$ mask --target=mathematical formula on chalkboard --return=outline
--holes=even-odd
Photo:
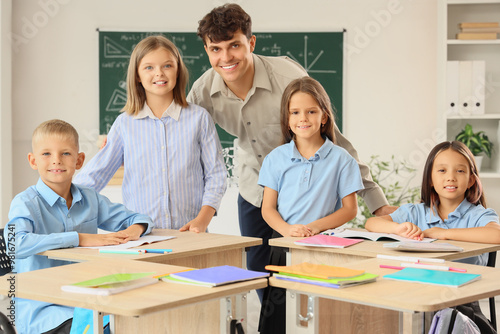
[[[190,85],[209,68],[210,64],[201,40],[195,33],[136,32],[99,31],[99,118],[100,122],[99,127],[100,134],[107,134],[111,126],[125,104],[126,100],[126,74],[129,60],[132,50],[139,41],[150,35],[161,34],[173,41],[181,53],[190,74]],[[300,33],[255,33],[257,40],[255,53],[270,56],[287,56],[302,65],[307,71],[310,76],[321,82],[331,99],[336,110],[336,123],[342,130],[342,114],[343,98],[342,94],[343,60],[343,32],[308,32]],[[233,137],[218,129],[223,146],[231,145]]]

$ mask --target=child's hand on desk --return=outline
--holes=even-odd
[[[197,233],[204,232],[206,231],[209,221],[206,223],[201,219],[198,218],[200,217],[196,217],[196,218],[180,228],[179,231],[183,232],[184,231],[189,231]]]
[[[101,234],[97,234],[79,233],[79,246],[86,247],[100,246],[115,245],[121,244],[126,242],[128,236],[122,230],[121,232]]]
[[[419,227],[414,224],[410,222],[406,222],[399,224],[396,228],[396,234],[397,234],[403,237],[412,239],[417,240],[422,240],[424,236],[424,234]]]
[[[138,240],[142,234],[143,234],[147,227],[147,225],[145,224],[133,224],[126,229],[120,232],[126,234],[127,238],[126,237],[126,242],[136,240]]]
[[[285,233],[289,236],[296,237],[308,237],[313,235],[313,234],[310,228],[305,225],[299,224],[296,224],[292,225],[288,225],[288,233]]]
[[[445,240],[447,239],[445,234],[446,234],[448,230],[438,227],[431,227],[433,228],[426,229],[423,233],[425,237],[436,239]]]

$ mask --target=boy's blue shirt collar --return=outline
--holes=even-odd
[[[38,192],[41,196],[41,197],[45,199],[50,206],[54,206],[55,203],[60,199],[64,199],[56,193],[48,186],[47,186],[40,177],[35,187]],[[73,184],[71,184],[71,191],[73,199],[73,204],[81,200],[82,196],[80,190]]]
[[[322,145],[311,159],[306,159],[302,157],[298,150],[294,141],[293,139],[290,143],[291,153],[291,161],[294,162],[299,162],[309,160],[313,161],[316,160],[321,159],[325,159],[331,151],[333,149],[334,145],[328,138],[325,138],[325,142]]]

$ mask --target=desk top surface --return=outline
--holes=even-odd
[[[344,248],[318,247],[304,246],[294,244],[294,242],[304,238],[300,237],[282,237],[268,240],[270,245],[280,247],[292,249],[305,250],[313,252],[325,252],[336,253],[345,255],[358,256],[369,258],[373,258],[380,254],[396,256],[409,256],[433,258],[440,258],[448,261],[465,258],[495,251],[500,250],[500,244],[489,244],[477,243],[449,240],[436,240],[435,243],[449,243],[463,248],[464,252],[404,252],[388,248],[384,248],[382,245],[388,241],[364,241],[348,247]]]
[[[143,248],[172,249],[173,251],[167,254],[155,254],[151,253],[143,254],[107,254],[99,253],[98,249],[90,249],[77,247],[73,248],[56,249],[43,252],[39,254],[54,258],[72,261],[82,261],[97,260],[105,258],[116,259],[123,259],[142,260],[156,262],[156,260],[166,258],[175,259],[235,249],[240,249],[253,246],[260,245],[263,241],[259,238],[207,233],[181,232],[177,230],[163,229],[156,229],[149,235],[156,235],[175,236],[175,238],[151,244],[134,247],[138,249]]]
[[[90,261],[17,274],[16,279],[16,297],[70,306],[87,308],[113,314],[128,316],[136,316],[220,298],[249,291],[267,286],[267,279],[261,279],[231,284],[213,288],[166,282],[161,281],[155,284],[108,296],[99,296],[86,294],[63,292],[60,286],[120,272],[154,272],[159,275],[166,274],[186,269],[186,267],[175,266],[141,261],[104,259],[99,261]],[[0,280],[0,293],[7,295],[11,285],[7,280],[12,275],[5,275]]]
[[[379,275],[376,282],[340,289],[322,287],[309,284],[285,281],[273,277],[269,278],[269,284],[273,286],[290,289],[302,293],[308,293],[327,298],[400,311],[409,311],[430,312],[457,305],[495,296],[500,294],[500,270],[494,268],[464,264],[460,263],[460,268],[466,268],[468,273],[481,274],[481,279],[458,288],[419,283],[415,283],[390,280],[382,278],[383,275],[393,273],[397,270],[380,268],[380,264],[399,266],[401,261],[378,259],[373,258],[344,264],[343,267],[358,269],[363,269],[367,272]],[[456,262],[452,263],[444,262],[449,265],[458,266]]]

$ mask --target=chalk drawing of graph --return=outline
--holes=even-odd
[[[304,37],[304,49],[303,53],[304,57],[304,62],[302,65],[307,72],[310,73],[329,73],[334,74],[338,72],[336,70],[332,70],[322,69],[324,70],[312,69],[312,68],[321,57],[323,56],[324,52],[325,51],[321,50],[320,51],[312,61],[309,65],[309,61],[308,57],[309,55],[313,55],[312,51],[308,51],[308,37],[306,34]],[[289,51],[287,51],[286,54],[300,64],[300,61]]]

